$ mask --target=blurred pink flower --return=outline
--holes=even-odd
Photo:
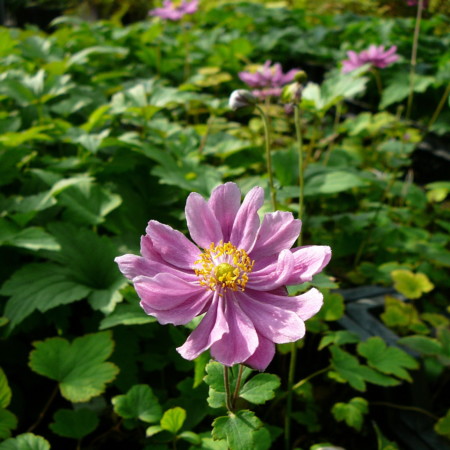
[[[199,0],[194,0],[186,2],[185,0],[179,5],[178,5],[170,0],[164,0],[162,8],[156,8],[150,11],[149,10],[149,15],[156,16],[173,21],[177,21],[181,19],[184,15],[189,14],[193,14],[197,11],[198,7]]]
[[[417,1],[419,0],[406,0],[409,7],[410,6],[417,6],[419,2]],[[424,0],[423,2],[423,6],[425,9],[428,5],[428,0]]]
[[[264,98],[272,96],[280,96],[282,91],[282,86],[293,81],[296,73],[299,72],[299,69],[292,69],[286,73],[283,73],[281,65],[277,63],[271,66],[271,61],[268,60],[254,72],[249,72],[243,71],[238,74],[239,78],[251,88],[257,88],[251,92],[259,98]]]
[[[235,183],[227,183],[216,188],[207,202],[198,193],[190,193],[186,203],[186,216],[188,228],[195,245],[180,232],[156,221],[150,221],[141,242],[141,256],[128,254],[115,258],[121,272],[132,281],[141,300],[141,305],[147,314],[154,316],[162,324],[183,325],[197,316],[206,313],[197,327],[177,350],[185,359],[192,360],[209,349],[213,358],[227,366],[242,363],[263,371],[275,355],[275,343],[295,342],[306,334],[304,321],[316,314],[322,306],[324,296],[314,288],[300,295],[288,297],[285,286],[309,281],[330,261],[331,249],[327,246],[304,246],[291,249],[300,232],[301,221],[294,219],[290,212],[279,211],[266,214],[261,224],[257,212],[264,202],[264,190],[259,187],[253,188],[246,196],[242,204],[240,190]]]
[[[396,53],[397,47],[393,46],[385,51],[383,46],[371,45],[368,49],[357,53],[353,51],[348,51],[347,54],[349,59],[343,61],[343,66],[342,71],[346,73],[350,72],[366,64],[370,64],[375,67],[380,68],[384,68],[398,60],[399,57]]]

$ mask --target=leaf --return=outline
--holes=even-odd
[[[321,173],[315,175],[305,180],[304,195],[308,196],[324,194],[333,194],[352,189],[352,188],[364,186],[367,182],[361,177],[355,173],[340,170],[336,171]]]
[[[12,393],[10,388],[5,374],[2,368],[0,368],[0,408],[6,408],[9,406],[11,399]]]
[[[99,330],[102,330],[120,325],[135,325],[146,324],[151,323],[156,321],[156,318],[147,315],[137,301],[136,304],[121,304],[117,305],[112,313],[103,319],[100,323]]]
[[[380,450],[399,450],[399,449],[398,445],[394,442],[387,439],[383,434],[375,422],[373,422],[373,426],[375,430],[377,437],[377,449]]]
[[[357,358],[353,356],[336,346],[332,346],[330,350],[332,354],[332,359],[331,363],[333,368],[342,380],[347,381],[351,386],[357,390],[362,391],[366,391],[366,382],[369,382],[383,386],[391,386],[399,384],[399,381],[382,373],[377,372],[370,368],[359,363]],[[333,376],[331,372],[328,376]]]
[[[436,424],[435,423],[434,429],[438,434],[450,439],[450,409],[449,409],[444,417],[440,418]]]
[[[0,444],[0,450],[50,450],[50,445],[47,440],[40,436],[35,435],[32,433],[24,433],[12,438],[6,440]]]
[[[344,421],[347,425],[360,431],[364,420],[364,416],[368,411],[368,402],[364,398],[358,397],[354,397],[348,403],[344,403],[340,402],[335,404],[332,408],[332,412],[334,416],[337,421]]]
[[[239,393],[240,397],[254,404],[262,404],[274,398],[276,389],[280,386],[280,380],[278,376],[266,373],[262,373],[256,375],[243,385]]]
[[[333,332],[327,332],[325,336],[320,341],[318,349],[321,350],[331,344],[342,345],[359,342],[359,336],[356,334],[346,330],[341,330]]]
[[[62,396],[71,402],[85,402],[105,391],[106,384],[114,380],[119,371],[118,367],[111,363],[104,361],[112,354],[114,343],[110,332],[101,332],[94,334],[90,334],[77,338],[71,343],[64,339],[57,337],[34,343],[35,349],[30,353],[29,366],[34,372],[52,379],[58,381]]]
[[[186,419],[186,412],[183,408],[179,407],[175,407],[164,412],[164,414],[160,421],[160,425],[163,430],[166,430],[175,435],[181,428],[183,424]]]
[[[61,409],[56,412],[53,417],[54,422],[49,425],[50,429],[57,434],[64,437],[76,439],[80,439],[94,431],[97,427],[99,423],[99,417],[92,411],[83,407],[83,409],[72,410],[66,409]]]
[[[113,397],[112,402],[114,407],[114,411],[120,416],[126,419],[139,419],[146,423],[158,422],[162,415],[162,410],[157,397],[153,393],[152,389],[147,385],[140,384],[142,385],[134,385],[126,394]]]
[[[177,437],[186,441],[193,445],[197,446],[201,445],[202,441],[201,437],[197,434],[193,432],[189,431],[185,431],[181,433],[177,436]]]
[[[423,293],[430,292],[433,288],[434,290],[434,286],[425,274],[421,273],[414,274],[412,271],[399,269],[391,272],[392,279],[394,280],[394,288],[406,297],[410,299],[416,299],[421,297]]]
[[[18,423],[17,417],[11,412],[3,408],[0,408],[0,439],[8,439],[11,435],[11,431],[17,427]],[[2,448],[0,443],[0,449]]]
[[[242,410],[235,413],[228,412],[228,416],[222,416],[215,419],[213,425],[212,435],[214,439],[222,439],[226,440],[230,450],[252,449],[255,448],[254,438],[255,432],[263,426],[262,422],[257,418],[253,412],[246,410]]]
[[[10,321],[10,328],[14,327],[36,310],[44,312],[57,306],[68,304],[85,298],[91,290],[90,288],[70,279],[65,269],[57,265],[50,263],[36,263],[27,265],[15,272],[10,279],[5,282],[0,291],[1,295],[10,296],[5,308],[4,314]]]
[[[424,336],[416,335],[412,336],[408,336],[401,338],[396,342],[399,344],[404,345],[417,352],[426,355],[443,355],[443,348],[441,344],[437,339]]]
[[[20,230],[19,228],[12,225],[11,226],[4,220],[0,220],[0,244],[23,248],[35,251],[42,249],[54,251],[59,250],[60,247],[55,238],[48,233],[43,229],[39,227],[31,227]]]
[[[322,319],[326,321],[335,321],[341,319],[344,314],[345,308],[344,302],[344,298],[341,294],[324,291],[324,302],[323,306],[319,312],[317,317]]]
[[[413,305],[402,301],[392,296],[385,296],[385,312],[380,315],[381,318],[388,327],[404,327],[414,329],[413,327],[423,324],[420,320],[417,310]]]

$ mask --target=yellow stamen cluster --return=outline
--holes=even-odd
[[[199,259],[194,263],[201,267],[193,269],[200,280],[200,284],[213,291],[220,289],[222,292],[228,289],[244,291],[246,283],[248,282],[248,274],[252,271],[254,263],[247,254],[245,250],[236,248],[233,244],[220,241],[217,246],[213,243],[201,254]]]

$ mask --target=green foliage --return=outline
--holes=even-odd
[[[448,438],[450,438],[450,410],[448,410],[445,416],[439,419],[435,425],[434,428],[437,433]]]
[[[426,275],[422,273],[417,273],[415,274],[410,271],[404,270],[396,270],[392,272],[392,277],[394,281],[394,285],[395,289],[406,297],[410,299],[416,299],[421,297],[423,293],[430,292],[434,287]]]
[[[72,343],[62,338],[50,338],[43,341],[34,343],[35,349],[30,354],[29,367],[37,373],[57,381],[62,395],[71,402],[84,402],[104,392],[107,383],[113,381],[119,370],[114,364],[105,361],[112,353],[114,343],[111,334],[106,331],[77,338]]]
[[[50,427],[53,432],[64,437],[76,439],[80,439],[94,431],[97,427],[99,423],[99,420],[96,414],[92,411],[88,409],[80,409],[74,410],[60,409],[55,414],[53,418],[54,422],[50,424]]]
[[[344,421],[347,425],[360,431],[363,424],[364,415],[368,413],[368,402],[364,398],[358,397],[354,397],[347,403],[338,402],[333,406],[332,411],[334,416],[337,421]]]
[[[50,445],[48,441],[42,437],[35,435],[32,433],[25,433],[17,436],[13,438],[10,438],[1,443],[0,444],[0,450],[50,450]]]

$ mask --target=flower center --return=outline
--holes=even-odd
[[[220,241],[217,246],[213,243],[201,254],[199,259],[194,263],[199,266],[193,270],[199,278],[200,284],[213,291],[220,290],[223,292],[229,289],[236,291],[238,290],[243,291],[248,280],[248,274],[252,271],[254,263],[244,250],[236,248],[233,244]]]

